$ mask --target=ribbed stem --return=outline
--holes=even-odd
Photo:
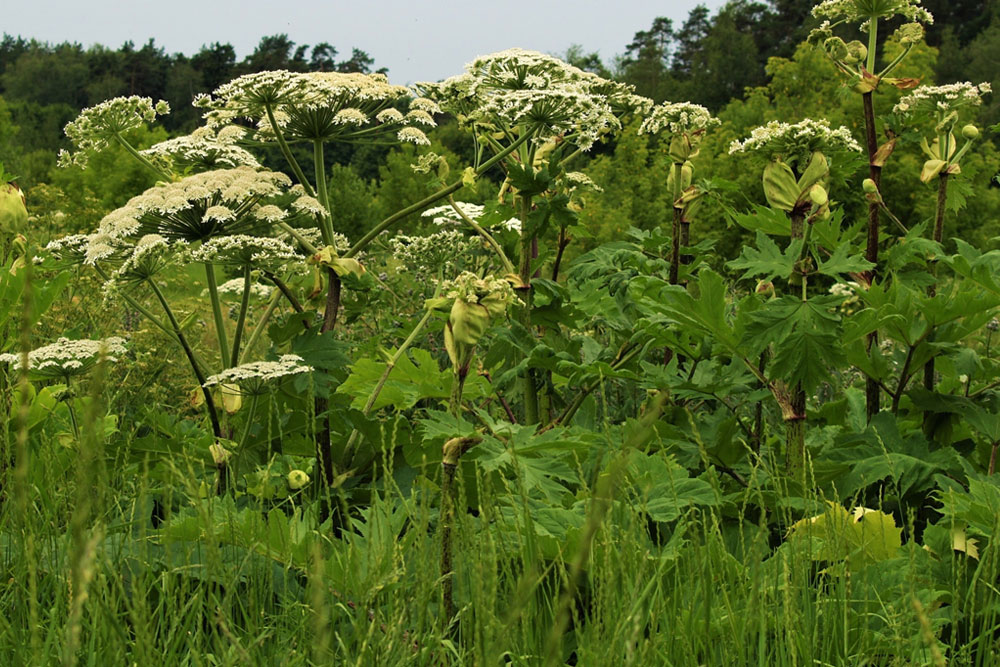
[[[878,150],[872,92],[863,93],[863,101],[866,136],[866,146],[869,162],[869,176],[875,184],[877,189],[881,193],[881,167],[875,164],[875,157]],[[880,204],[876,201],[871,201],[868,207],[868,220],[866,254],[866,260],[875,265],[867,273],[868,283],[873,284],[878,274],[879,228],[879,218]],[[866,412],[869,422],[880,410],[880,389],[877,381],[869,376],[866,380]],[[869,352],[873,346],[878,344],[878,330],[868,333],[866,345]],[[870,42],[874,42],[876,33],[876,23],[873,19],[871,23]],[[874,43],[871,43],[869,54],[870,67],[873,67],[872,61],[874,57]]]
[[[219,346],[223,369],[229,368],[230,360],[230,350],[225,326],[214,268],[214,265],[210,262],[205,262],[204,264],[215,325],[218,344]]]
[[[251,270],[249,264],[244,267],[243,293],[233,341],[230,366],[236,367],[239,363],[241,341],[246,321],[246,317],[249,306],[249,302],[251,289]]]

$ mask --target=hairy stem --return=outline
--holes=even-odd
[[[948,174],[943,172],[939,175],[939,182],[933,240],[940,244],[943,239],[943,231],[947,197]],[[935,384],[935,360],[932,356],[924,366],[923,385],[929,391],[933,391]],[[930,271],[935,280],[927,289],[928,296],[932,297],[936,295],[936,285],[937,259],[930,264]]]
[[[869,161],[869,176],[874,182],[877,188],[881,193],[881,167],[877,165],[875,157],[878,150],[872,92],[867,92],[862,95],[864,111],[867,153]],[[879,213],[881,206],[879,202],[871,201],[868,207],[867,241],[865,259],[875,265],[867,274],[868,283],[872,284],[877,279],[879,242]],[[880,390],[877,382],[872,378],[866,378],[866,412],[869,422],[880,410]],[[868,334],[866,344],[868,351],[879,342],[877,330]],[[871,21],[870,42],[874,42],[876,34],[876,20]],[[874,50],[874,43],[869,48],[869,66],[873,68]]]
[[[173,174],[165,171],[158,167],[135,149],[128,141],[123,138],[120,134],[116,133],[114,136],[117,141],[129,154],[141,164],[150,170],[162,180],[169,181],[173,180]]]
[[[670,284],[678,284],[679,280],[679,274],[682,218],[683,211],[675,205],[681,194],[681,181],[683,164],[674,162],[673,165],[673,182],[672,205],[673,218],[672,225],[672,248],[669,273],[669,280]]]
[[[529,225],[528,218],[531,208],[531,196],[517,195],[517,205],[522,227],[521,232],[519,267],[518,274],[522,287],[520,291],[523,304],[517,308],[518,321],[527,331],[532,332],[531,314],[532,310],[531,267],[533,256],[532,248],[534,239],[534,235],[529,232]],[[537,424],[539,419],[537,390],[535,384],[534,374],[530,368],[526,368],[519,380],[521,387],[522,399],[524,410],[524,423],[528,425]]]

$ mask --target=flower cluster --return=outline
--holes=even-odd
[[[125,340],[118,337],[112,337],[102,340],[72,340],[61,337],[56,342],[28,352],[28,365],[29,377],[36,380],[55,379],[64,379],[87,372],[102,358],[113,363],[126,352]],[[16,353],[0,354],[0,362],[17,366],[21,365],[21,355]]]
[[[64,150],[59,153],[59,166],[69,166],[74,164],[85,167],[89,157],[105,149],[123,133],[154,120],[156,116],[169,113],[169,105],[164,100],[154,103],[149,97],[132,96],[114,98],[83,110],[77,118],[65,126],[65,133],[77,149],[74,154]]]
[[[243,278],[234,278],[223,283],[218,286],[218,290],[219,294],[242,297],[244,288],[244,282]],[[250,296],[254,298],[263,299],[267,298],[271,295],[272,289],[270,286],[261,283],[251,282],[250,287]]]
[[[920,86],[904,97],[893,108],[894,113],[909,114],[921,112],[928,112],[932,114],[946,114],[963,107],[970,106],[977,106],[981,104],[983,95],[992,92],[991,85],[985,82],[977,85],[970,82],[962,82],[938,86]]]
[[[436,274],[440,271],[450,273],[473,263],[476,257],[482,254],[483,244],[479,238],[469,238],[457,230],[445,230],[426,236],[417,236],[399,235],[389,240],[388,245],[395,258],[400,264],[400,271],[411,271],[417,274]]]
[[[112,273],[109,288],[118,283],[137,283],[148,279],[160,272],[171,263],[178,253],[184,253],[187,249],[188,244],[182,240],[171,241],[158,234],[147,234],[140,238],[131,248],[131,252],[123,255],[124,259],[118,268]]]
[[[291,245],[277,238],[236,234],[217,237],[208,240],[190,254],[194,261],[243,267],[247,266],[270,269],[274,269],[303,259]]]
[[[238,385],[242,393],[249,395],[261,395],[266,392],[269,382],[293,375],[310,372],[314,370],[311,366],[306,365],[300,356],[292,354],[281,355],[277,361],[260,361],[243,364],[225,370],[206,379],[203,386],[208,387],[216,385]]]
[[[157,233],[169,239],[181,239],[192,242],[266,227],[283,216],[280,209],[271,205],[260,205],[262,199],[280,194],[291,184],[289,178],[282,173],[255,170],[249,167],[240,167],[233,169],[212,171],[187,177],[177,182],[158,185],[131,199],[127,204],[104,217],[90,245],[112,246],[123,243],[139,234]],[[87,260],[91,263],[102,258],[94,249],[88,249]]]
[[[390,85],[383,73],[370,74],[327,72],[297,73],[278,70],[244,75],[216,89],[211,96],[203,95],[195,100],[195,104],[206,109],[205,117],[211,127],[225,126],[244,119],[257,125],[256,140],[273,141],[278,130],[289,140],[328,141],[356,141],[395,131],[397,141],[426,145],[430,142],[414,124],[432,127],[436,124],[431,114],[440,111],[433,102],[423,100],[405,114],[395,107],[405,104],[411,93],[405,86]]]
[[[927,24],[933,24],[933,17],[930,12],[921,6],[920,0],[824,0],[812,8],[812,15],[817,18],[838,22],[845,21],[862,21],[861,27],[865,30],[870,19],[888,19],[898,15],[912,21]]]
[[[852,137],[849,129],[842,126],[833,130],[826,119],[817,120],[806,119],[797,123],[791,124],[778,121],[772,121],[763,126],[753,129],[750,136],[742,141],[735,140],[730,144],[729,153],[752,152],[763,153],[769,159],[780,159],[791,164],[805,164],[813,152],[833,153],[846,151],[861,152],[862,148]]]
[[[441,293],[445,298],[457,300],[470,304],[480,304],[487,300],[500,304],[505,308],[519,301],[513,289],[507,280],[490,276],[483,278],[466,270],[453,279],[445,281],[442,285]]]
[[[517,218],[511,218],[490,224],[482,220],[486,211],[483,205],[465,202],[456,202],[456,205],[466,217],[486,227],[494,227],[503,229],[507,231],[520,231],[521,221]],[[440,226],[449,225],[460,226],[464,224],[463,217],[449,204],[425,210],[421,215],[432,219],[435,224]]]
[[[151,159],[168,162],[175,170],[198,172],[222,168],[234,168],[243,166],[260,169],[260,165],[253,155],[236,144],[244,136],[244,129],[237,126],[223,127],[217,134],[211,127],[202,127],[190,134],[161,142],[140,152]]]
[[[466,66],[466,73],[438,83],[420,82],[418,88],[448,111],[457,115],[462,121],[484,126],[510,129],[520,125],[537,126],[544,135],[562,135],[586,151],[604,134],[621,129],[619,116],[628,111],[648,111],[652,104],[648,99],[635,95],[631,86],[606,80],[542,53],[520,49],[509,49],[478,58]]]
[[[665,129],[670,135],[693,134],[701,134],[712,127],[720,125],[721,121],[711,116],[710,112],[703,106],[687,102],[679,103],[664,103],[653,108],[640,127],[640,132],[644,133],[655,134]]]

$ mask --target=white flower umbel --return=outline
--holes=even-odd
[[[109,362],[116,362],[121,355],[126,353],[125,340],[119,337],[112,337],[102,340],[72,340],[62,337],[54,343],[28,352],[28,365],[29,377],[34,380],[65,379],[85,373],[95,366],[102,357]],[[22,362],[21,354],[17,353],[0,354],[0,363],[5,363],[19,369]]]
[[[407,87],[390,84],[384,74],[341,73],[332,72],[295,73],[284,71],[273,71],[242,76],[219,88],[210,96],[201,97],[196,103],[208,110],[205,116],[210,125],[221,125],[244,120],[254,123],[257,128],[256,139],[266,141],[276,140],[275,124],[287,140],[355,142],[383,138],[390,131],[400,140],[420,143],[413,134],[399,134],[401,128],[414,122],[427,125],[433,110],[424,105],[419,116],[406,115],[396,107],[404,107],[412,94]]]
[[[395,258],[400,264],[400,271],[409,271],[423,275],[434,275],[439,272],[452,273],[473,263],[483,252],[483,241],[477,237],[470,238],[456,230],[444,230],[427,236],[415,236],[399,235],[389,240],[388,245]]]
[[[139,239],[131,248],[131,252],[125,256],[120,266],[111,275],[110,284],[105,286],[110,289],[114,284],[127,283],[138,283],[153,277],[177,259],[179,254],[186,254],[188,244],[181,240],[171,241],[158,234],[147,234]]]
[[[224,295],[242,297],[244,286],[244,282],[243,278],[234,278],[223,283],[218,286],[218,292]],[[265,299],[270,296],[273,288],[264,284],[252,282],[250,286],[250,296],[259,299]]]
[[[243,267],[248,266],[261,269],[274,270],[302,259],[292,246],[280,239],[239,234],[214,238],[207,241],[191,253],[192,261]]]
[[[229,126],[220,130],[217,135],[213,128],[203,127],[188,135],[166,140],[140,152],[153,160],[164,161],[178,171],[190,170],[194,172],[199,172],[221,168],[233,168],[243,166],[259,169],[260,165],[251,153],[235,144],[242,137],[243,129],[235,126]]]
[[[763,126],[753,129],[750,136],[742,141],[734,140],[729,147],[729,154],[748,152],[763,154],[767,159],[780,159],[790,164],[800,164],[805,165],[812,153],[817,151],[827,154],[847,151],[860,153],[862,149],[852,136],[849,129],[842,126],[833,130],[826,119],[815,120],[806,119],[797,123],[791,124],[778,121],[772,121]]]
[[[604,192],[603,188],[596,183],[586,174],[582,172],[567,172],[562,175],[562,180],[566,182],[567,189],[571,190],[582,189],[588,189],[597,192]]]
[[[122,134],[154,120],[156,116],[169,113],[169,105],[162,100],[154,104],[151,98],[136,96],[114,98],[83,110],[77,118],[65,126],[65,133],[76,148],[75,152],[60,151],[59,166],[79,165],[86,166],[89,157],[104,150]]]
[[[49,242],[43,249],[57,259],[60,263],[71,266],[79,265],[84,263],[91,240],[91,235],[83,234],[75,234],[66,236]]]
[[[664,131],[670,135],[689,134],[701,134],[712,127],[720,125],[721,121],[711,116],[710,112],[703,106],[687,102],[679,103],[663,103],[653,108],[640,127],[640,132],[654,134]]]
[[[866,29],[868,22],[872,19],[889,19],[896,16],[902,16],[908,20],[925,24],[933,24],[933,18],[932,14],[921,6],[920,0],[824,0],[812,8],[812,15],[817,18],[829,20],[834,23],[845,22],[861,22],[862,29]]]
[[[520,124],[539,126],[542,136],[561,135],[586,150],[604,134],[621,129],[619,117],[629,111],[647,112],[653,102],[635,95],[633,86],[610,81],[584,71],[546,54],[522,49],[509,49],[478,58],[466,66],[466,72],[438,83],[417,83],[418,88],[447,111],[457,115],[461,121],[487,127],[491,126],[511,129]]]
[[[306,365],[300,356],[292,354],[282,355],[277,361],[260,361],[243,364],[225,370],[218,374],[208,377],[203,386],[208,387],[216,385],[238,385],[242,393],[249,395],[263,395],[268,391],[268,384],[293,375],[310,372],[314,370],[311,366]]]
[[[501,228],[508,231],[520,231],[520,220],[516,218],[507,219],[492,223],[485,223],[482,219],[485,213],[484,206],[477,204],[465,202],[454,202],[465,216],[486,228]],[[431,208],[424,211],[421,216],[431,219],[434,224],[441,226],[462,226],[466,223],[462,217],[449,203],[445,205]]]
[[[978,106],[982,104],[982,96],[992,92],[991,85],[987,82],[976,84],[969,82],[961,82],[939,86],[921,86],[913,90],[899,101],[893,108],[893,112],[907,115],[923,112],[933,115],[946,114],[968,106]]]
[[[257,171],[249,167],[239,167],[234,169],[212,171],[187,177],[177,182],[158,185],[133,198],[124,206],[105,216],[99,226],[98,234],[118,243],[141,234],[156,233],[170,239],[181,239],[191,242],[202,241],[215,237],[268,228],[267,218],[261,219],[257,214],[261,200],[283,193],[291,184],[287,176],[278,172]],[[92,254],[88,252],[88,260],[93,261]]]

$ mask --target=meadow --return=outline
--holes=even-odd
[[[450,79],[403,87],[377,72],[265,70],[242,74],[193,99],[198,129],[170,137],[161,124],[174,111],[166,101],[136,95],[115,97],[85,109],[63,128],[70,147],[59,155],[60,174],[23,192],[0,166],[0,575],[1,664],[270,665],[994,665],[1000,663],[999,481],[995,474],[1000,437],[1000,252],[997,248],[1000,156],[980,112],[993,94],[989,82],[933,83],[938,50],[924,42],[931,15],[917,0],[826,0],[811,10],[815,25],[791,58],[770,60],[767,82],[715,112],[695,102],[653,101],[629,83],[539,52],[515,48],[479,57]],[[348,150],[376,180],[339,161]]]

